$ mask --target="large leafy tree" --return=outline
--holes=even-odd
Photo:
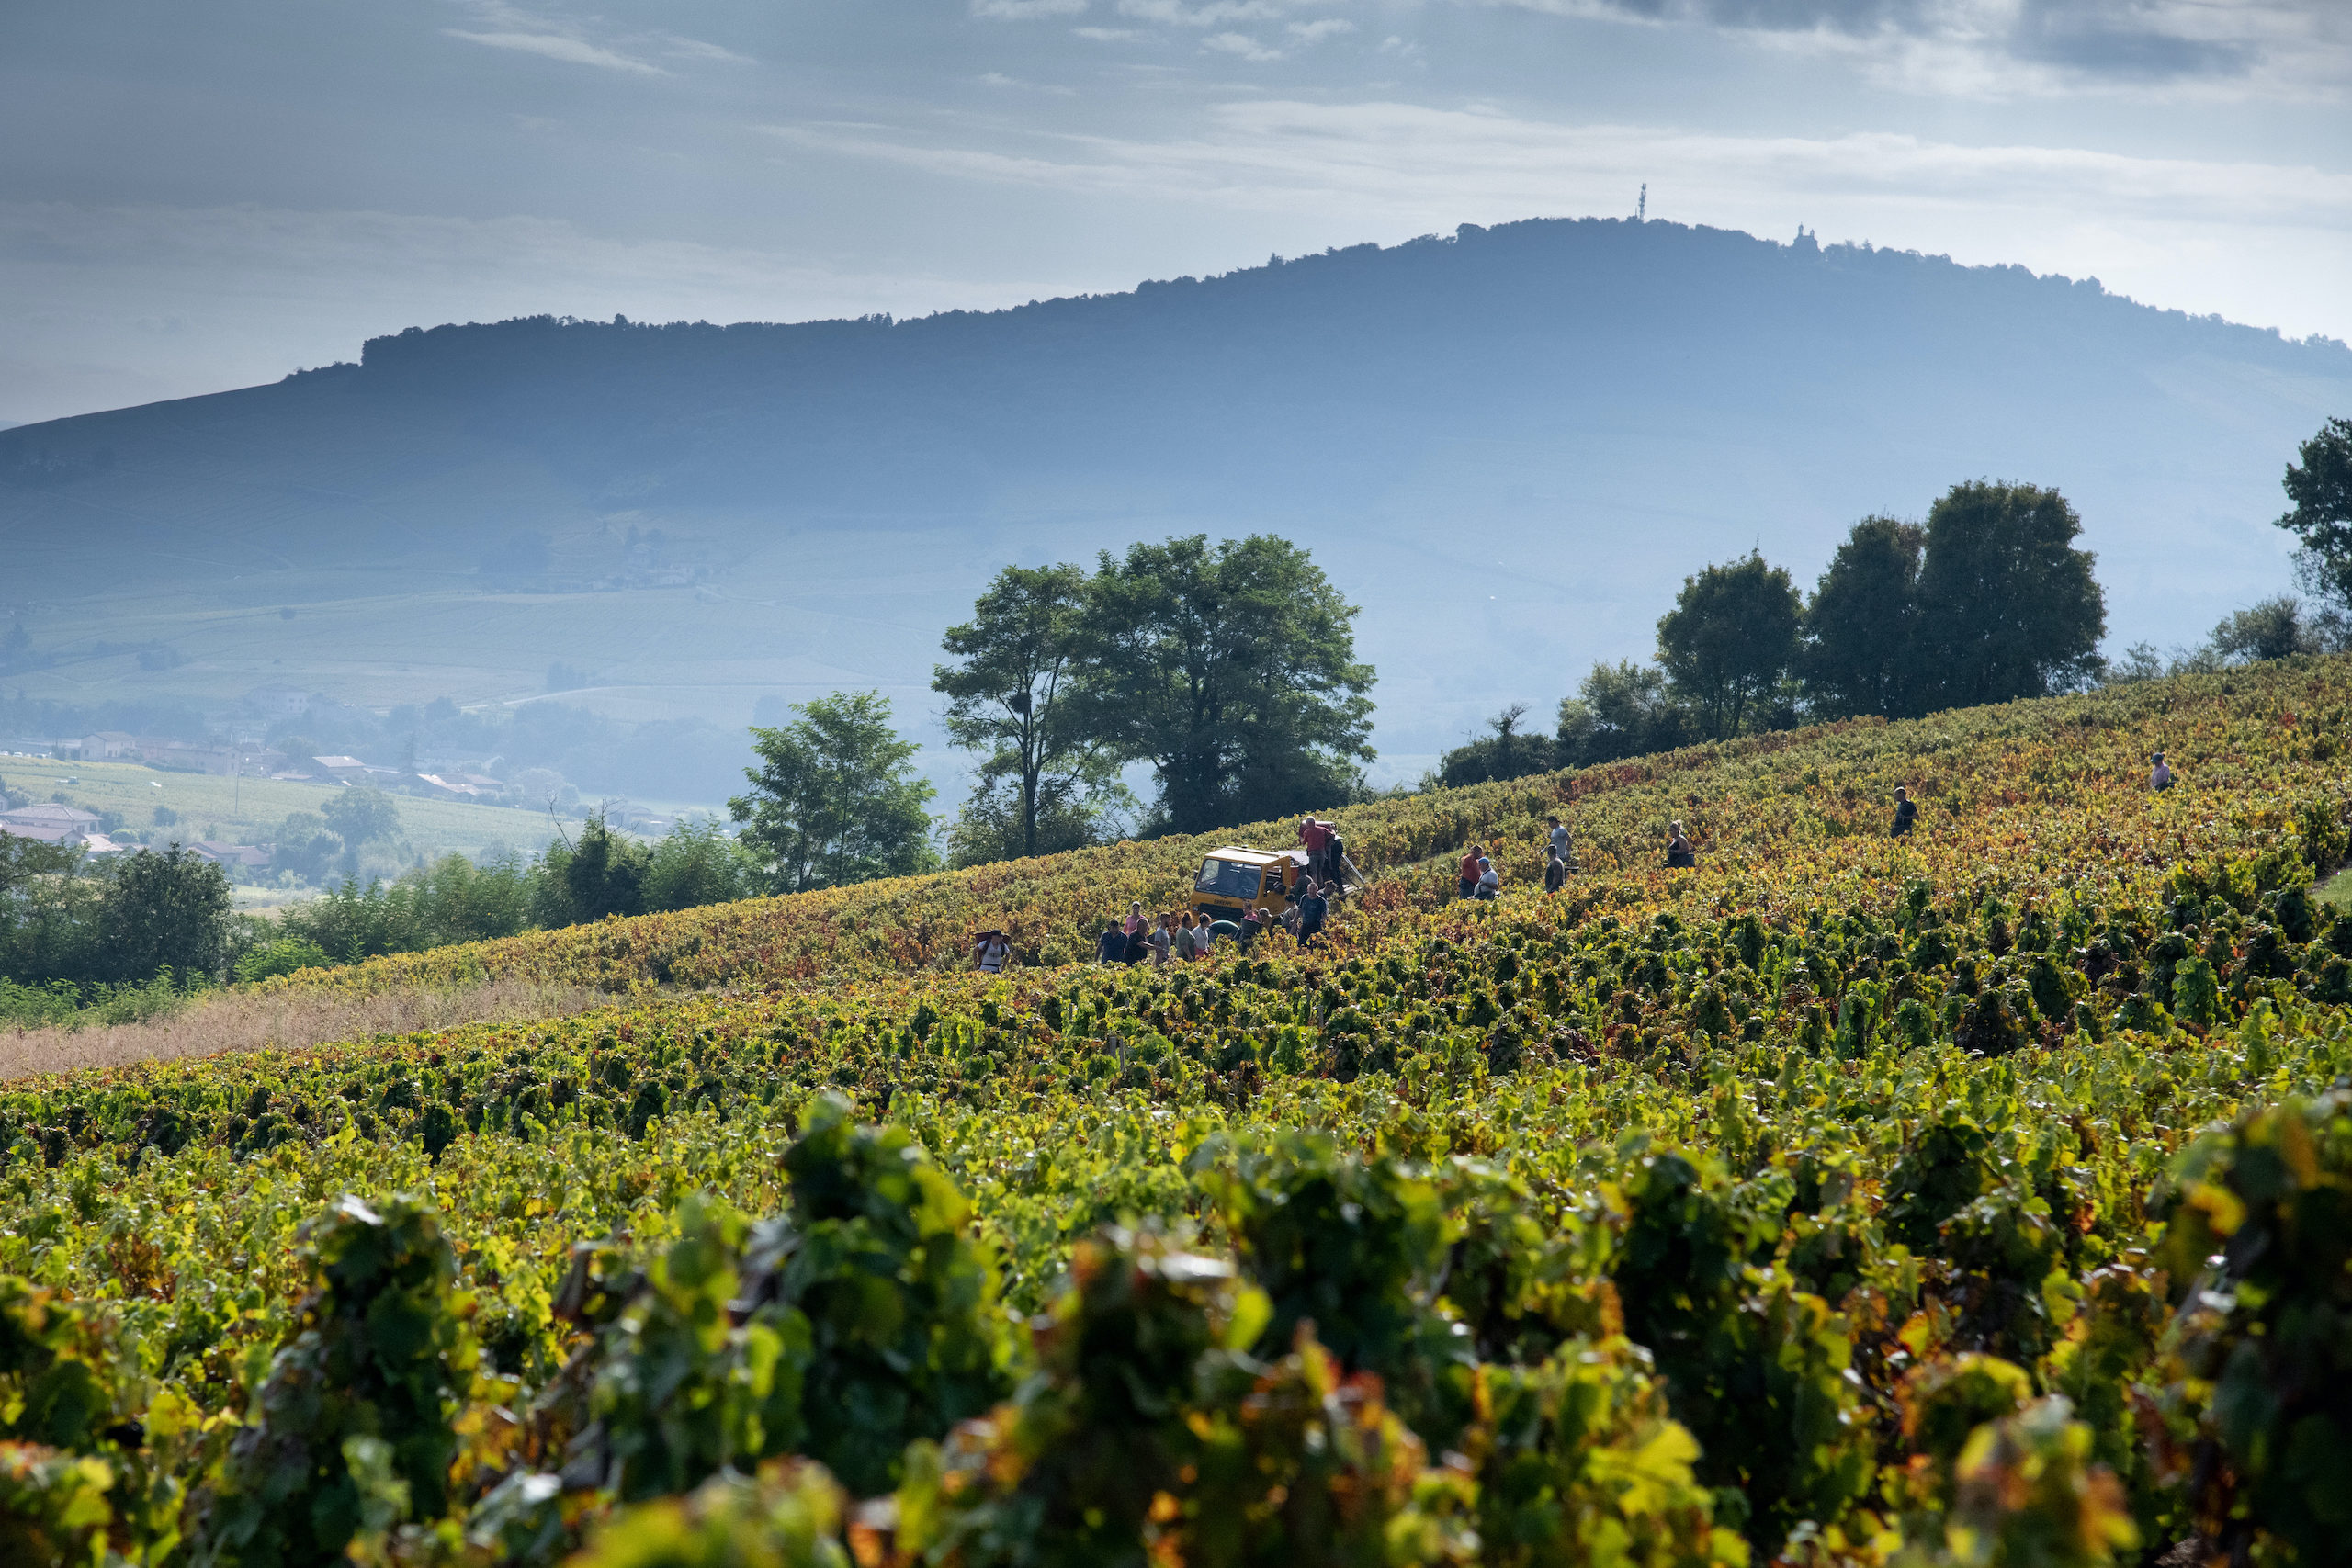
[[[889,703],[876,691],[839,694],[794,707],[799,716],[788,725],[751,730],[761,767],[745,771],[752,791],[729,801],[730,816],[745,825],[741,838],[766,861],[775,888],[785,893],[926,872],[937,864],[926,807],[935,790],[910,771],[916,746],[900,739],[892,726]]]
[[[2023,484],[1975,481],[1956,485],[1929,512],[1919,582],[1919,666],[1928,684],[1926,706],[1960,706],[2043,695],[2068,689],[2097,673],[2097,647],[2105,631],[2104,594],[2093,577],[2094,556],[2073,547],[2082,526],[2074,508],[2055,491]]]
[[[2302,544],[2297,561],[2306,586],[2340,606],[2352,609],[2352,419],[2334,418],[2300,447],[2301,465],[2289,464],[2282,482],[2294,507],[2278,520],[2278,525],[2295,534]]]
[[[1563,700],[1558,708],[1555,749],[1560,766],[1584,766],[1678,747],[1689,739],[1689,716],[1668,694],[1665,674],[1655,667],[1621,660],[1613,665],[1598,661],[1580,684],[1577,695]]]
[[[1918,585],[1927,531],[1919,525],[1873,515],[1856,524],[1819,580],[1804,620],[1807,640],[1801,664],[1807,699],[1814,710],[1826,716],[1869,715],[1897,716],[1916,713],[1922,682],[1917,661]]]
[[[164,851],[141,850],[110,865],[99,926],[103,966],[118,980],[146,980],[167,967],[183,979],[198,975],[219,977],[224,970],[232,902],[225,872],[193,852],[174,845]]]
[[[1768,565],[1758,553],[1706,570],[1687,579],[1675,606],[1657,625],[1658,660],[1672,694],[1690,708],[1710,738],[1736,736],[1769,714],[1780,686],[1797,659],[1802,600],[1786,570]]]
[[[1083,720],[1081,646],[1089,579],[1081,567],[1005,567],[977,601],[971,620],[946,630],[943,648],[954,661],[935,666],[933,688],[949,699],[944,720],[952,742],[978,755],[978,789],[962,813],[954,838],[960,860],[1033,856],[1091,842],[1102,803],[1114,787],[1114,762],[1099,731]]]
[[[1102,553],[1085,618],[1086,723],[1115,757],[1150,762],[1159,786],[1158,815],[1166,829],[1187,832],[1338,804],[1360,788],[1360,763],[1375,755],[1368,741],[1374,670],[1355,659],[1351,623],[1356,613],[1304,550],[1276,536],[1258,536],[1212,546],[1198,535],[1130,547],[1124,560]]]

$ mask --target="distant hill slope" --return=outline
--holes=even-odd
[[[2346,784],[2336,763],[2352,696],[2352,658],[2299,658],[2206,674],[2123,684],[2085,694],[1940,712],[1915,721],[1853,720],[1743,738],[1576,770],[1373,801],[1331,813],[1371,886],[1351,907],[1358,952],[1390,920],[1435,922],[1454,903],[1458,855],[1474,843],[1489,855],[1512,897],[1542,894],[1547,818],[1557,813],[1573,832],[1577,871],[1549,915],[1566,926],[1608,913],[1637,927],[1660,908],[1696,920],[1747,912],[1783,927],[1801,925],[1809,908],[1886,913],[1917,885],[2049,905],[2156,899],[2171,877],[2209,875],[2235,858],[2303,853],[2325,870],[2340,862]],[[1099,934],[1138,900],[1148,912],[1185,908],[1204,854],[1225,844],[1276,849],[1295,842],[1292,822],[1268,821],[919,876],[587,924],[313,970],[266,983],[278,993],[324,988],[361,995],[509,980],[627,993],[640,986],[808,985],[835,995],[891,988],[925,973],[967,969],[973,933],[1002,929],[1022,968],[1085,963]],[[1683,820],[1700,852],[1696,871],[1671,871],[1662,863],[1668,822]],[[1888,834],[1896,786],[1908,785],[1923,805],[1917,830],[1899,840]],[[2181,770],[2182,788],[2160,796],[2146,788],[2144,758],[2161,748]]]
[[[1378,742],[1394,758],[1434,752],[1504,700],[1555,698],[1595,657],[1646,652],[1650,626],[1685,571],[1757,545],[1809,580],[1850,521],[1870,511],[1915,514],[1952,480],[1991,475],[2061,485],[2086,515],[2120,639],[2192,637],[2226,609],[2284,583],[2278,476],[2295,442],[2352,405],[2352,350],[2141,307],[2086,284],[1897,253],[1792,245],[1662,223],[1534,221],[982,315],[729,327],[526,321],[410,332],[368,343],[361,361],[258,388],[0,432],[0,545],[37,641],[68,661],[6,682],[54,696],[130,690],[215,696],[291,677],[361,703],[530,694],[558,660],[588,671],[597,702],[626,716],[684,710],[740,724],[758,696],[879,684],[920,714],[939,631],[1004,560],[1078,558],[1165,532],[1279,530],[1308,545],[1363,611],[1363,650],[1380,669]],[[128,649],[161,641],[187,662],[141,670]]]

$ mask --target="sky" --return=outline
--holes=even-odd
[[[543,313],[640,320],[777,320],[1001,306],[1525,217],[1633,214],[1646,186],[1647,215],[1791,239],[1802,224],[1818,235],[2089,277],[2145,302],[2309,334],[2352,339],[2352,0],[664,0],[581,6],[463,0],[10,0],[0,7],[0,424],[270,381],[295,368],[356,358],[364,338],[410,325]]]

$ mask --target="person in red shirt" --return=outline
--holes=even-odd
[[[1302,818],[1297,829],[1297,837],[1306,851],[1308,870],[1317,874],[1329,875],[1328,850],[1333,835],[1332,828],[1309,815]]]
[[[1474,844],[1468,850],[1459,865],[1459,897],[1466,899],[1476,895],[1482,871],[1481,863],[1483,852],[1481,847]]]

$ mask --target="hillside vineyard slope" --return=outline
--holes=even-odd
[[[1279,531],[1308,547],[1363,611],[1360,651],[1380,669],[1378,743],[1390,755],[1433,752],[1503,701],[1558,695],[1592,659],[1647,652],[1651,624],[1684,572],[1757,545],[1809,581],[1851,521],[1872,511],[1914,515],[1959,479],[2015,478],[2063,488],[2085,516],[2119,639],[2179,640],[2286,580],[2278,477],[2296,441],[2352,405],[2352,351],[2136,305],[2086,283],[1860,247],[1796,245],[1662,223],[1546,220],[978,315],[724,327],[526,320],[371,339],[360,362],[270,386],[0,432],[0,525],[26,598],[85,615],[104,594],[168,593],[172,639],[192,661],[169,678],[232,693],[267,665],[272,631],[213,634],[209,619],[263,604],[334,604],[403,593],[471,596],[415,624],[469,700],[556,658],[594,658],[601,685],[675,710],[741,723],[755,696],[876,684],[921,712],[936,637],[1005,561],[1074,558],[1174,532]],[[617,624],[610,595],[637,537],[657,529],[675,571],[644,581]],[[520,529],[548,536],[547,564],[521,576],[484,572],[483,558]],[[397,660],[397,637],[345,660]]]

